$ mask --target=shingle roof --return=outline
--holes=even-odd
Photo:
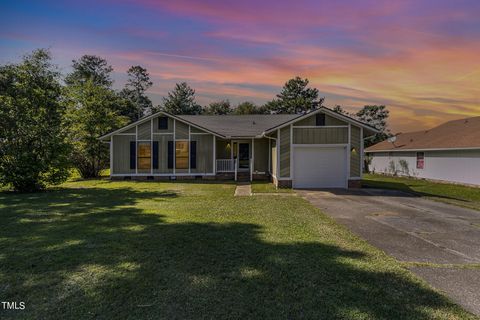
[[[207,128],[212,131],[224,136],[237,137],[248,137],[260,135],[266,130],[277,126],[301,116],[297,114],[280,114],[278,115],[177,115],[177,117],[194,124],[200,127]]]
[[[366,152],[385,151],[417,150],[432,149],[449,149],[480,148],[480,117],[476,117],[450,121],[429,130],[405,133],[397,135],[395,142],[383,141],[366,149]]]

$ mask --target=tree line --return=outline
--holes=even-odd
[[[104,58],[92,55],[85,55],[72,62],[72,71],[63,77],[48,50],[38,49],[24,56],[20,62],[0,65],[0,184],[20,192],[31,192],[44,189],[49,185],[60,184],[68,178],[72,168],[77,169],[82,178],[94,178],[100,175],[101,170],[108,167],[109,158],[107,145],[97,139],[102,135],[148,115],[162,110],[174,114],[205,114],[209,115],[303,113],[313,110],[323,105],[325,99],[319,96],[318,89],[309,87],[309,80],[298,77],[288,80],[274,99],[261,106],[247,101],[233,107],[228,100],[213,102],[204,107],[197,103],[194,90],[185,82],[179,83],[163,98],[162,105],[155,106],[145,93],[153,84],[147,70],[141,66],[131,66],[127,71],[127,82],[122,90],[114,90],[112,76],[113,69]],[[388,112],[384,106],[366,106],[354,116],[381,129],[383,133],[376,136],[373,142],[381,140],[388,134],[386,123]],[[335,112],[347,114],[341,107],[337,106]]]

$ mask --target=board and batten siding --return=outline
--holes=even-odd
[[[279,145],[280,149],[280,157],[279,162],[280,176],[281,178],[290,176],[290,156],[291,158],[290,149],[290,144],[291,126],[288,126],[280,129],[280,141]]]
[[[204,174],[209,173],[213,173],[214,170],[213,165],[213,135],[209,134],[207,135],[201,134],[203,135],[197,135],[193,134],[191,137],[191,141],[196,141],[196,151],[197,149],[196,158],[196,168],[191,168],[191,173],[199,173]]]
[[[173,173],[173,168],[168,169],[168,141],[173,141],[173,135],[154,135],[153,137],[154,141],[158,141],[158,169],[153,169],[153,173],[156,174],[164,174]]]
[[[275,176],[277,176],[277,144],[276,140],[271,140],[271,174]]]
[[[331,128],[327,127],[320,126],[315,128],[293,128],[293,143],[296,144],[344,144],[348,143],[348,128],[338,127]]]
[[[350,155],[350,177],[361,177],[362,172],[361,171],[362,164],[361,163],[362,159],[361,154],[361,145],[362,141],[361,134],[361,129],[355,126],[351,126],[350,132],[351,136],[350,143],[350,151],[349,149]]]
[[[254,142],[254,172],[268,172],[269,168],[268,167],[268,156],[269,148],[268,150],[269,144],[268,139],[264,138],[262,139],[255,139]]]
[[[119,175],[128,175],[137,173],[146,175],[151,174],[155,175],[164,174],[189,174],[193,175],[198,174],[214,174],[213,155],[213,135],[199,129],[191,130],[193,129],[190,125],[168,117],[168,129],[158,130],[158,119],[160,116],[142,122],[135,126],[120,132],[111,138],[113,159],[112,164],[112,174]],[[140,170],[130,169],[130,142],[135,141],[138,135],[138,141],[147,142],[158,141],[158,169],[151,169]],[[168,168],[168,142],[178,140],[188,140],[197,142],[196,151],[196,168],[184,169],[178,169]],[[138,166],[138,149],[136,152],[137,156],[136,163]],[[152,153],[152,160],[154,156]]]
[[[228,147],[226,146],[230,144],[230,140],[226,140],[218,138],[216,138],[216,159],[231,159],[231,144],[230,147]]]
[[[135,134],[130,135],[112,135],[113,151],[113,160],[114,158],[112,172],[114,174],[133,174],[136,172],[135,169],[130,169],[130,141],[136,141]]]

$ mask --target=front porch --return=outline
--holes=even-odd
[[[226,177],[233,176],[234,181],[242,180],[246,180],[250,181],[258,179],[268,179],[270,163],[269,154],[269,144],[267,139],[216,139],[215,149],[216,149],[215,169],[216,176],[220,177],[222,176]]]

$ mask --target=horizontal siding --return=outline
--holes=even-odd
[[[338,128],[318,127],[316,128],[294,128],[293,135],[293,143],[296,144],[344,144],[348,143],[348,128]]]
[[[372,153],[368,155],[373,158],[369,166],[370,171],[378,173],[392,174],[437,180],[447,181],[467,184],[480,185],[480,170],[478,170],[480,163],[480,150],[452,150],[448,151],[425,151],[424,165],[424,169],[416,169],[416,152],[408,152]]]
[[[188,139],[189,135],[189,125],[179,121],[175,121],[175,138],[176,140],[183,139]]]
[[[169,117],[168,118],[168,125],[167,129],[161,129],[163,130],[158,129],[158,118],[160,117],[155,117],[153,120],[153,132],[156,133],[173,133],[173,119]]]
[[[199,129],[195,127],[191,126],[191,133],[206,133],[206,131]]]
[[[338,119],[329,115],[325,115],[325,125],[327,126],[331,126],[348,125],[348,123],[344,121]],[[294,123],[293,125],[296,126],[315,126],[316,124],[316,114],[311,116]]]
[[[336,118],[329,115],[326,115],[326,120],[325,122],[326,126],[347,126],[348,124],[348,123],[342,120]]]
[[[121,131],[120,133],[131,133],[136,134],[136,126],[135,126],[131,128],[126,130]]]
[[[268,151],[269,153],[268,145],[269,147],[268,139],[255,139],[254,142],[254,171],[263,172],[268,172]]]
[[[280,177],[289,177],[290,175],[290,132],[291,126],[287,126],[289,127],[282,128],[280,131],[280,162],[279,160],[280,168]]]
[[[130,142],[135,140],[135,135],[112,135],[113,151],[113,163],[112,174],[128,174],[135,173],[135,169],[130,169]]]
[[[355,126],[351,126],[351,138],[350,142],[351,144],[350,148],[355,151],[350,151],[350,177],[361,177],[361,152],[360,154],[361,148],[360,149],[361,141],[361,136],[360,128]]]
[[[150,120],[138,125],[138,140],[150,140],[151,138],[151,122]]]

